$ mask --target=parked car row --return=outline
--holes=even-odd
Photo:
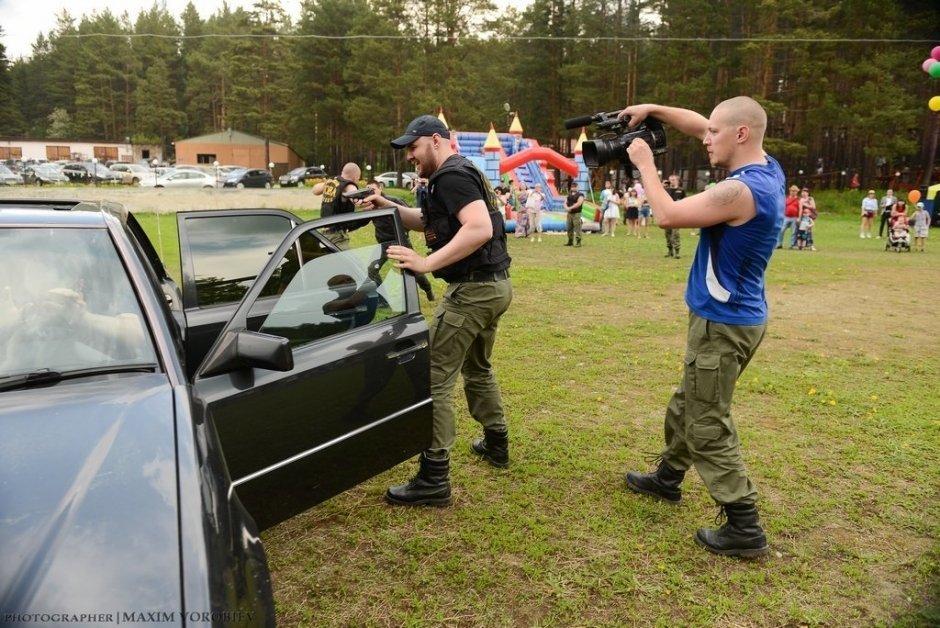
[[[169,188],[183,187],[190,188],[273,188],[275,178],[268,170],[241,166],[182,165],[153,167],[130,163],[113,163],[110,167],[100,162],[84,161],[74,161],[62,164],[50,162],[28,165],[19,173],[11,171],[8,167],[0,164],[0,185],[17,185],[26,184],[45,185],[71,182],[78,183],[113,184],[119,183],[144,187]],[[309,185],[329,178],[329,174],[320,166],[305,166],[294,169],[278,178],[281,187],[295,187]],[[375,176],[376,180],[388,187],[397,187],[398,172],[385,172]],[[415,172],[402,172],[401,178],[403,188],[412,189],[417,176]]]

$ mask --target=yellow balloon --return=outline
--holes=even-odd
[[[936,112],[940,112],[940,96],[935,96],[930,98],[928,102],[928,106],[930,110]]]

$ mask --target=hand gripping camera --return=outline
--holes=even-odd
[[[589,167],[600,167],[616,157],[627,167],[632,167],[626,150],[635,138],[643,138],[649,145],[654,155],[664,154],[667,145],[665,130],[662,123],[656,118],[648,117],[633,129],[627,129],[628,118],[618,119],[619,110],[565,120],[565,128],[570,129],[593,124],[605,132],[596,139],[582,143],[582,152],[585,164]]]

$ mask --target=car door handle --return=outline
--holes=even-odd
[[[422,340],[421,342],[400,350],[390,352],[385,355],[388,360],[396,360],[401,364],[407,363],[414,358],[416,353],[428,347],[428,343],[427,340]]]

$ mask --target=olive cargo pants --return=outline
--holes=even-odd
[[[509,278],[501,281],[452,283],[448,285],[429,325],[430,351],[430,389],[433,405],[432,439],[428,454],[431,459],[441,459],[448,456],[456,441],[456,422],[453,404],[453,392],[459,374],[463,376],[464,388],[470,415],[485,428],[503,430],[506,425],[500,392],[490,361],[499,320],[512,301],[512,287]]]
[[[693,465],[706,485],[711,496],[719,504],[756,503],[758,490],[748,476],[740,450],[739,438],[731,414],[731,403],[737,379],[747,366],[764,336],[766,325],[738,326],[711,322],[690,313],[687,346],[683,379],[667,407],[665,418],[665,448],[662,453],[662,459],[675,469],[685,471]]]

